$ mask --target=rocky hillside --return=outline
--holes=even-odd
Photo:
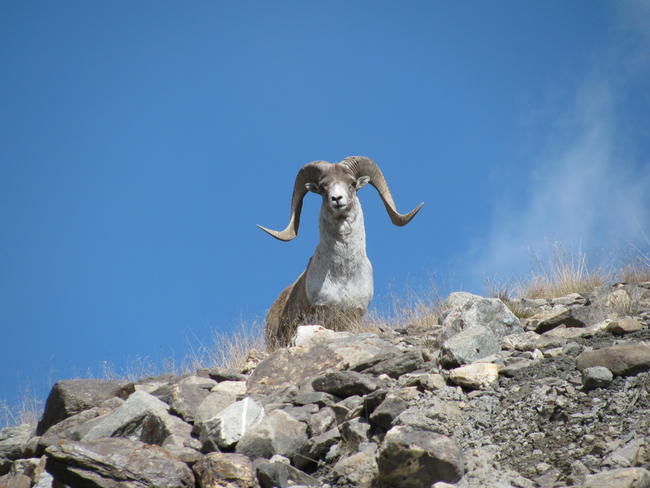
[[[259,487],[315,486],[324,487],[472,488],[541,487],[624,488],[650,487],[650,343],[650,283],[615,285],[553,299],[507,301],[455,292],[448,298],[438,326],[424,328],[414,324],[403,329],[358,334],[301,326],[293,346],[269,354],[252,353],[244,370],[199,370],[195,375],[146,378],[137,381],[69,380],[53,386],[37,429],[24,424],[0,431],[0,487],[134,487]]]

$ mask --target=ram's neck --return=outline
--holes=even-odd
[[[326,209],[321,210],[320,227],[320,242],[309,264],[306,274],[306,292],[309,303],[314,306],[335,307],[346,310],[365,311],[373,295],[372,267],[366,255],[364,220],[359,201],[345,219],[334,219]]]
[[[365,258],[365,248],[366,250],[364,219],[361,206],[357,203],[345,218],[337,218],[333,216],[326,209],[322,208],[319,222],[320,230],[320,241],[315,254],[327,255],[329,260],[333,258],[346,261]]]

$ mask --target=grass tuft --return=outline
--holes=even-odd
[[[247,362],[251,359],[259,358],[264,355],[266,348],[264,343],[263,324],[257,320],[249,323],[241,321],[234,332],[225,332],[213,331],[211,343],[207,344],[197,339],[197,345],[191,348],[189,360],[189,367],[193,370],[204,368],[222,367],[240,370],[245,369]]]
[[[605,284],[611,280],[613,274],[602,269],[593,269],[589,267],[586,254],[580,251],[570,255],[559,246],[555,245],[552,256],[548,263],[544,263],[537,258],[537,271],[533,272],[532,276],[529,282],[521,286],[521,296],[529,298],[554,298],[563,296],[573,293],[585,293]]]

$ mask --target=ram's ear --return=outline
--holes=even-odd
[[[322,193],[321,189],[317,184],[311,183],[306,183],[305,186],[308,191],[318,194],[320,194]]]
[[[358,178],[357,179],[355,183],[355,188],[358,190],[362,188],[368,184],[370,180],[370,176],[362,176]]]

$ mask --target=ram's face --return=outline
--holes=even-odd
[[[326,204],[332,213],[336,215],[348,213],[353,202],[356,191],[355,180],[350,176],[344,177],[335,178],[329,177],[323,178],[319,184],[324,204]]]
[[[341,171],[334,174],[330,174],[322,176],[317,184],[313,183],[307,184],[307,188],[311,191],[320,194],[323,199],[323,203],[330,212],[337,216],[345,216],[356,203],[355,192],[367,183],[367,178],[362,178],[356,179],[347,172]]]

